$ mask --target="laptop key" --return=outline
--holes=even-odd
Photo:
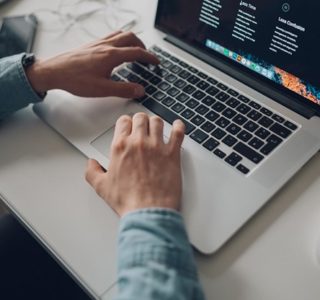
[[[236,97],[240,94],[238,92],[230,88],[231,89],[228,89],[227,93],[234,97]]]
[[[182,68],[181,67],[177,65],[174,65],[169,69],[172,73],[177,74],[182,71]]]
[[[214,137],[219,140],[223,138],[225,136],[226,136],[227,133],[223,130],[219,128],[216,129],[210,134]]]
[[[201,144],[209,137],[208,134],[205,133],[199,129],[195,130],[190,136],[191,138],[200,144]]]
[[[218,81],[212,78],[208,78],[207,80],[210,84],[215,85],[219,82]]]
[[[227,94],[223,92],[221,92],[215,96],[215,98],[222,102],[224,102],[230,98],[231,97]]]
[[[184,88],[187,84],[184,80],[180,79],[178,79],[174,84],[174,86],[180,89]]]
[[[234,148],[234,150],[254,163],[257,164],[263,160],[265,158],[260,154],[243,143],[241,142],[239,142]]]
[[[219,116],[220,115],[215,112],[211,110],[211,111],[206,114],[205,116],[208,120],[213,121],[215,121]]]
[[[172,108],[172,110],[178,113],[179,113],[185,109],[185,106],[180,103],[176,103]]]
[[[200,101],[201,100],[205,97],[206,94],[199,90],[196,91],[196,92],[192,94],[192,98],[193,97],[198,100]]]
[[[180,93],[179,89],[178,89],[174,87],[170,88],[167,92],[170,96],[174,97],[178,95]]]
[[[239,114],[233,118],[233,120],[236,124],[241,126],[248,121],[248,119],[242,115]]]
[[[201,130],[202,129],[208,133],[209,133],[215,129],[216,127],[214,124],[208,121],[207,121],[201,126]]]
[[[242,104],[238,106],[236,110],[241,113],[244,114],[246,114],[251,110],[250,107],[246,106],[248,105]]]
[[[206,90],[209,86],[209,84],[208,83],[204,81],[200,81],[197,85],[197,87],[201,90]]]
[[[248,130],[249,132],[253,132],[257,130],[259,127],[257,124],[251,121],[248,121],[244,126],[244,128]]]
[[[241,128],[235,124],[230,124],[227,128],[226,130],[231,134],[233,135],[237,135],[241,130]]]
[[[253,109],[253,110],[250,111],[247,115],[251,120],[255,121],[259,120],[262,116],[262,114],[257,111]]]
[[[163,104],[169,107],[173,105],[176,101],[174,100],[170,97],[166,97],[162,102]]]
[[[159,89],[163,91],[165,91],[169,88],[170,88],[171,85],[166,82],[161,82],[158,86]]]
[[[145,89],[146,94],[151,95],[153,95],[157,90],[154,86],[150,85]]]
[[[194,116],[191,120],[191,123],[195,124],[196,126],[200,126],[205,120],[204,118],[198,115]]]
[[[218,87],[223,90],[225,91],[228,90],[228,87],[225,85],[221,83],[218,83],[217,86]]]
[[[117,74],[113,74],[111,77],[112,80],[115,81],[121,81],[121,79]]]
[[[162,92],[160,91],[156,92],[153,96],[153,98],[154,98],[159,101],[163,100],[166,95]]]
[[[281,125],[277,123],[274,124],[274,125],[270,127],[270,130],[274,133],[278,135],[283,138],[287,138],[292,132],[288,129]]]
[[[298,126],[289,121],[287,121],[284,123],[284,127],[285,126],[291,130],[293,131],[297,130]]]
[[[180,78],[185,79],[186,79],[191,76],[191,73],[185,70],[182,70],[178,75]]]
[[[118,71],[118,75],[119,73],[123,78],[127,78],[130,74],[130,73],[127,69],[123,68],[122,69]]]
[[[238,170],[242,173],[246,175],[251,171],[248,169],[248,168],[241,164],[240,163],[237,167],[237,171]]]
[[[266,139],[270,134],[270,132],[264,128],[260,128],[258,131],[257,130],[255,134],[258,138],[259,137],[262,139]]]
[[[194,93],[196,90],[197,89],[193,86],[189,84],[189,85],[186,86],[183,90],[185,93],[190,94]]]
[[[224,114],[222,115],[229,119],[232,119],[237,113],[233,110],[230,108],[228,108],[224,110],[222,114]]]
[[[212,97],[208,96],[206,97],[202,100],[202,104],[203,103],[208,106],[210,107],[211,105],[215,103],[215,101]]]
[[[232,108],[236,108],[240,103],[240,101],[234,98],[231,98],[225,103]]]
[[[190,67],[189,65],[188,70],[194,74],[197,74],[198,72],[199,71],[195,68],[191,66]]]
[[[207,79],[208,77],[209,76],[201,72],[200,73],[199,71],[198,76],[203,79]]]
[[[189,109],[186,109],[182,114],[183,117],[187,119],[188,119],[192,118],[195,114],[194,112]]]
[[[204,147],[210,151],[212,151],[217,148],[220,144],[219,142],[212,138],[210,138],[210,139],[206,141],[203,145]]]
[[[273,151],[281,144],[283,140],[280,138],[274,135],[272,135],[267,139],[267,143],[260,151],[262,154],[267,155],[271,153]]]
[[[244,142],[246,142],[250,140],[250,139],[254,136],[245,130],[242,130],[237,136],[238,138]]]
[[[257,122],[261,125],[266,128],[270,127],[274,122],[269,118],[265,116],[263,117]]]
[[[264,115],[268,116],[272,116],[273,113],[269,110],[263,107],[260,109],[260,113],[261,111]]]
[[[193,109],[194,108],[198,106],[199,104],[199,102],[193,99],[190,99],[186,104],[188,107]]]
[[[234,146],[238,141],[237,139],[230,135],[228,135],[221,141],[225,144],[230,147]]]
[[[165,79],[167,81],[170,83],[174,83],[178,78],[177,76],[173,74],[170,74],[166,76]]]
[[[208,108],[204,105],[201,104],[201,105],[196,108],[196,112],[200,114],[201,115],[202,115],[206,114],[209,110],[209,108]]]
[[[221,150],[220,149],[216,149],[213,153],[217,156],[222,159],[225,158],[226,154]]]
[[[220,90],[215,87],[212,86],[210,87],[205,91],[210,95],[213,96],[215,96]]]
[[[272,117],[272,119],[278,122],[278,123],[282,123],[286,120],[284,118],[276,114],[275,113]]]
[[[222,112],[226,107],[223,103],[219,102],[216,102],[212,107],[212,109],[216,111],[217,112]]]
[[[143,103],[144,106],[151,111],[162,118],[166,121],[171,124],[176,120],[179,119],[183,121],[186,127],[185,133],[188,134],[192,132],[195,128],[195,126],[188,122],[184,120],[178,115],[168,109],[154,100],[149,98],[144,102]]]
[[[239,100],[245,103],[251,102],[250,101],[250,99],[242,95],[239,95],[238,98]]]
[[[230,121],[223,117],[220,117],[216,122],[216,124],[222,128],[223,128],[227,127],[230,123]]]
[[[258,111],[261,107],[261,105],[253,101],[252,100],[249,104],[249,106],[252,106],[250,107],[257,109]]]
[[[192,76],[188,77],[187,81],[192,84],[195,85],[200,81],[200,78],[194,75],[190,75]]]
[[[261,148],[264,144],[265,143],[261,140],[255,137],[249,142],[249,145],[253,147],[253,148],[257,150]]]
[[[175,98],[178,100],[178,101],[183,103],[187,101],[190,97],[187,95],[183,93],[182,93],[180,94]]]
[[[232,166],[236,166],[243,158],[238,154],[234,152],[230,154],[225,160],[226,162]]]
[[[151,83],[155,85],[157,85],[162,82],[162,79],[161,78],[157,76],[153,76],[149,81]]]

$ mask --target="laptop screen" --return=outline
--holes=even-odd
[[[320,109],[320,60],[319,56],[320,36],[320,24],[319,19],[320,1],[310,0],[271,0],[265,1],[247,0],[159,0],[156,25],[161,30],[203,51],[212,56],[218,56],[237,67],[248,72],[252,75],[273,84],[273,86],[287,92],[292,96],[301,96],[304,102],[312,102]]]

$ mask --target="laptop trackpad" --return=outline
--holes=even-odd
[[[113,140],[115,128],[115,125],[114,125],[101,135],[91,142],[91,145],[103,155],[110,159],[111,157],[111,145]]]

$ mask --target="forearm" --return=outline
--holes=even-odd
[[[25,72],[24,68],[22,64],[22,59],[25,54],[19,54],[11,57],[0,59],[0,119],[30,104],[42,101],[42,98],[35,92],[30,84]]]
[[[169,299],[182,300],[186,299],[199,300],[203,300],[204,296],[198,278],[192,250],[188,240],[181,215],[172,210],[158,209],[145,209],[126,215],[121,221],[119,240],[119,255],[118,259],[119,283],[118,281],[119,292],[117,300],[130,299],[151,300],[165,300]]]

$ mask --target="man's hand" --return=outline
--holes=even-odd
[[[121,216],[128,212],[138,209],[156,207],[179,209],[182,190],[182,185],[180,161],[180,155],[181,145],[183,141],[185,128],[183,122],[179,120],[174,122],[169,142],[166,145],[163,140],[163,121],[158,117],[149,117],[145,114],[139,113],[132,117],[126,116],[122,116],[117,122],[112,146],[110,167],[106,173],[96,160],[89,160],[86,175],[87,180],[101,197]]]
[[[112,35],[76,50],[62,54],[47,60],[40,60],[27,69],[27,76],[35,91],[42,93],[54,89],[61,89],[82,97],[96,97],[117,96],[127,98],[137,98],[144,95],[144,88],[139,84],[119,82],[115,82],[110,79],[111,74],[114,68],[125,62],[129,62],[138,61],[143,63],[158,64],[159,60],[152,54],[146,50],[144,44],[132,33],[124,33],[118,32]]]

